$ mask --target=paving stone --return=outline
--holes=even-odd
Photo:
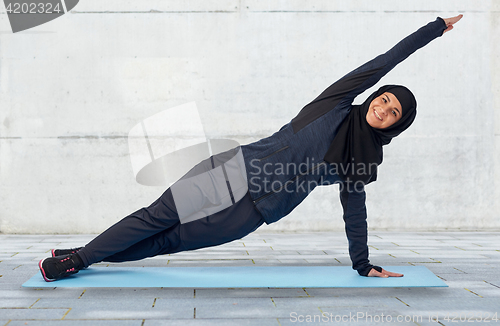
[[[138,299],[148,298],[152,303],[155,298],[163,297],[170,298],[193,298],[194,294],[194,290],[185,288],[117,288],[88,288],[79,294],[81,300],[93,300],[114,299],[121,296]]]
[[[60,288],[55,287],[51,288],[20,288],[5,290],[10,296],[14,292],[22,297],[35,298],[33,299],[43,298],[48,299],[52,298],[61,299],[75,299],[79,298],[82,293],[85,289],[79,288]]]
[[[315,311],[310,311],[305,313],[297,310],[289,312],[288,318],[279,318],[280,324],[283,325],[294,325],[298,324],[313,325],[322,325],[335,323],[345,325],[390,325],[388,324],[397,325],[396,319],[399,316],[405,317],[404,311],[396,309],[384,307],[320,307]],[[384,322],[389,318],[386,316],[390,316],[390,321]],[[421,319],[423,320],[423,315]]]
[[[32,308],[20,309],[0,308],[0,318],[9,320],[10,319],[30,319],[34,320],[39,319],[43,320],[52,319],[62,319],[69,310],[69,308],[58,308],[40,309]]]
[[[0,302],[0,308],[4,309],[7,308],[17,309],[28,308],[35,304],[36,300],[33,298],[14,298],[4,297]]]
[[[289,288],[235,288],[233,289],[196,289],[196,298],[266,298],[289,297],[294,297],[309,296],[303,289]]]
[[[362,300],[358,297],[349,297],[347,298],[338,296],[326,297],[317,297],[311,296],[311,297],[273,298],[274,302],[278,308],[282,308],[307,307],[333,307],[337,308],[348,307],[360,307],[364,308],[369,307],[388,307],[397,303],[393,297],[374,296],[369,300]]]
[[[143,320],[94,320],[73,320],[66,318],[63,320],[52,320],[48,321],[34,320],[15,320],[10,322],[7,326],[27,326],[25,325],[34,326],[53,326],[51,325],[62,326],[68,325],[75,326],[94,326],[98,325],[115,326],[139,326],[143,325]]]
[[[289,317],[292,310],[288,308],[283,309],[267,305],[263,305],[261,302],[257,304],[238,304],[230,306],[231,305],[225,305],[219,306],[216,310],[211,304],[197,305],[196,310],[196,314],[197,318],[208,318],[212,319],[214,318],[237,319],[235,320],[244,319],[278,318]],[[301,314],[311,314],[319,312],[318,307],[297,307],[293,310]]]
[[[149,321],[149,320],[144,323],[145,326],[161,326],[165,325],[172,326],[195,326],[199,325],[212,326],[232,326],[236,325],[241,326],[279,326],[278,320],[275,318],[269,318],[265,319],[259,318],[249,320],[244,318],[236,319],[238,318],[224,319],[211,319],[195,318],[197,319],[181,320],[159,320]]]
[[[438,310],[442,314],[450,313],[448,314],[459,316],[461,312],[464,314],[481,311],[491,313],[489,314],[499,313],[500,301],[496,300],[487,300],[483,298],[477,297],[475,298],[448,298],[440,302],[433,300],[423,301],[421,300],[408,303],[412,309],[419,311],[433,311]]]
[[[450,292],[448,288],[305,288],[304,291],[311,297],[320,297],[359,298],[362,300],[371,301],[371,298],[384,297],[398,297],[404,295],[415,297],[426,298],[443,295]]]
[[[191,307],[191,313],[196,315],[197,318],[252,318],[273,317],[272,313],[275,307],[271,298],[243,298],[239,297],[231,298],[213,298],[200,298],[196,297],[191,299],[181,299],[159,298],[156,302],[155,308],[163,310],[171,309],[174,310],[185,309]],[[196,312],[194,314],[194,308],[196,308]]]
[[[303,322],[301,323],[297,321],[293,321],[285,319],[280,318],[279,321],[281,326],[287,326],[301,324],[309,325],[313,326],[320,325],[327,325],[333,322],[328,321],[314,322]],[[371,325],[375,324],[373,322],[361,320],[362,321],[350,322],[341,322],[342,325],[352,326],[361,325]],[[396,325],[396,323],[392,322],[377,322],[376,324],[377,326],[381,326]],[[417,324],[423,326],[432,325],[430,324],[432,323],[427,324],[419,323]],[[431,324],[435,326],[435,323]],[[318,319],[319,321],[319,316]]]
[[[34,306],[34,308],[64,307],[72,307],[71,311],[67,315],[67,319],[115,319],[119,318],[124,319],[167,318],[189,318],[193,315],[191,307],[182,306],[178,305],[164,309],[153,307],[154,298],[147,299],[141,298],[138,299],[132,296],[127,297],[118,297],[114,300],[107,299],[103,301],[102,300],[60,299],[40,299]],[[187,299],[177,299],[170,299],[174,302]]]
[[[455,274],[435,273],[438,277],[442,279],[447,284],[451,281],[472,281],[470,280],[477,281],[482,281],[482,277],[481,275],[471,274],[461,273]]]
[[[263,266],[273,266],[282,265],[280,261],[276,259],[264,259],[254,258],[256,259],[252,259],[252,263],[253,261],[254,265]]]

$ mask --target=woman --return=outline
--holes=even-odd
[[[116,262],[131,261],[154,256],[218,245],[241,238],[252,232],[264,223],[274,223],[291,212],[318,185],[339,184],[350,257],[355,270],[362,276],[388,277],[404,275],[387,271],[371,264],[368,259],[367,232],[364,185],[377,180],[377,167],[382,161],[382,147],[410,126],[416,115],[416,102],[412,93],[404,86],[387,85],[374,92],[362,105],[351,105],[355,97],[376,83],[393,68],[415,51],[451,29],[463,16],[459,16],[446,19],[438,18],[407,37],[387,52],[359,67],[336,82],[300,111],[298,115],[271,136],[221,154],[241,151],[245,162],[248,190],[244,196],[228,207],[210,215],[183,223],[179,218],[179,212],[172,191],[176,184],[167,189],[154,203],[131,214],[111,227],[82,248],[52,250],[52,257],[41,260],[39,266],[45,281],[53,281],[74,273],[98,261]],[[213,168],[215,157],[210,157]]]

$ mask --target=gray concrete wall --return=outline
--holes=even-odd
[[[404,84],[415,92],[419,106],[418,117],[412,127],[386,147],[378,181],[366,187],[370,228],[424,230],[447,229],[500,229],[500,183],[500,4],[498,0],[395,1],[270,0],[168,1],[82,0],[71,13],[28,31],[12,35],[6,14],[0,16],[0,233],[81,233],[100,232],[124,216],[154,201],[165,189],[160,187],[144,187],[135,182],[128,152],[127,135],[130,129],[141,120],[165,109],[196,100],[208,137],[232,138],[244,145],[270,135],[297,114],[300,109],[330,84],[354,68],[388,49],[404,37],[438,16],[450,17],[462,12],[465,16],[452,31],[434,41],[399,65],[374,87],[358,97],[355,102],[362,102],[373,89],[385,83]],[[318,188],[294,211],[280,222],[264,228],[271,230],[320,230],[343,229],[343,222],[337,186]]]

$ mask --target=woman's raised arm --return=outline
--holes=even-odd
[[[443,33],[452,29],[454,24],[463,17],[461,15],[451,18],[443,19],[439,17],[434,21],[429,23],[403,39],[388,51],[367,62],[349,73],[333,84],[324,91],[314,100],[303,108],[296,117],[292,119],[292,125],[295,133],[313,121],[325,114],[339,105],[343,108],[347,108],[351,104],[355,97],[374,85],[385,75],[397,65],[417,50],[426,45],[434,39],[443,35]]]

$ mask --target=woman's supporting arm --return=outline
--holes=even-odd
[[[360,275],[367,276],[373,266],[370,263],[368,258],[369,254],[367,243],[367,215],[365,203],[366,199],[366,194],[363,188],[353,189],[349,189],[350,184],[345,183],[340,185],[341,189],[340,198],[344,213],[343,217],[345,224],[346,235],[348,240],[349,252],[353,269],[357,270]]]
[[[343,218],[345,222],[345,229],[349,245],[349,252],[352,263],[353,269],[357,270],[360,276],[389,277],[400,277],[404,274],[389,272],[378,266],[371,265],[369,259],[369,252],[367,242],[367,215],[365,203],[366,199],[366,194],[363,186],[355,188],[351,185],[343,183],[341,187],[340,197],[344,212]]]

